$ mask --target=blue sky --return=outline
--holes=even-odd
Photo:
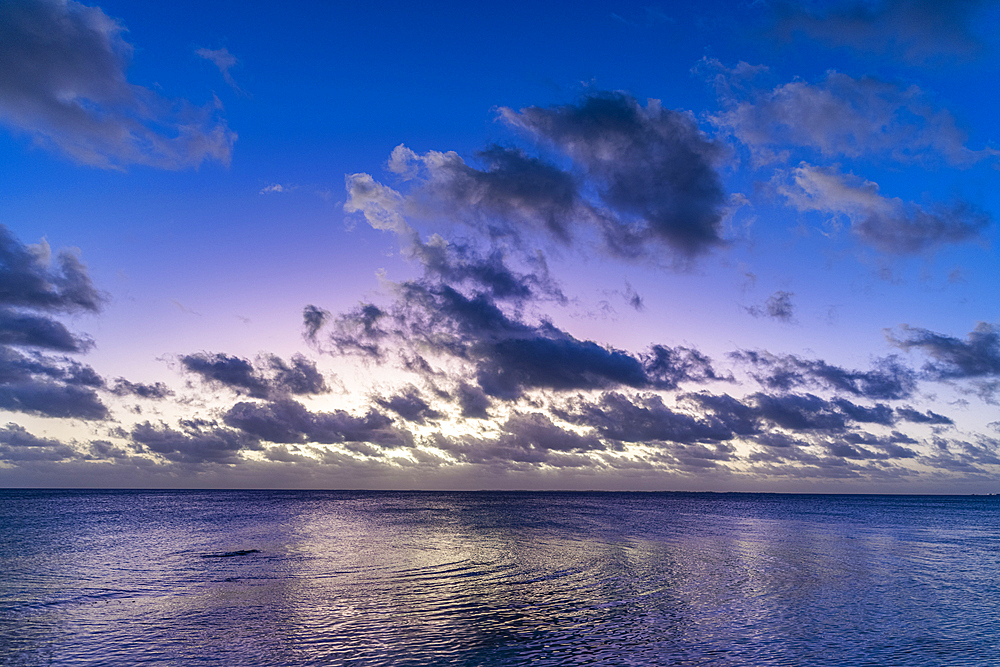
[[[995,492],[1000,440],[1000,317],[996,295],[999,148],[995,137],[996,2],[832,2],[602,3],[526,3],[474,9],[463,3],[303,3],[249,8],[242,3],[0,2],[0,273],[0,484],[7,486],[644,489],[884,492]]]

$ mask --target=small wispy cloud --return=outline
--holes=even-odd
[[[285,193],[290,191],[294,188],[291,186],[283,185],[278,183],[274,183],[266,186],[259,191],[259,194],[262,195],[276,193]]]
[[[195,51],[195,54],[202,58],[211,62],[218,68],[226,83],[236,92],[242,94],[246,94],[244,90],[236,83],[230,72],[240,61],[224,47],[214,50],[206,48],[200,48]]]

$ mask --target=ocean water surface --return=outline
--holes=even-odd
[[[772,495],[767,494],[201,491],[80,491],[0,490],[0,665],[749,665],[1000,666],[1000,497]]]

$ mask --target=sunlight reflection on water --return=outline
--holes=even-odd
[[[998,498],[974,498],[565,493],[111,492],[3,491],[0,553],[0,658],[4,665],[236,664],[241,665],[499,665],[512,664],[755,665],[997,665],[1000,653]]]

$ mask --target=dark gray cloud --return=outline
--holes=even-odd
[[[435,420],[442,417],[441,413],[431,408],[430,404],[424,399],[416,387],[410,386],[393,396],[386,398],[374,398],[375,402],[382,407],[394,412],[407,421],[422,424],[429,420]]]
[[[468,418],[486,419],[489,418],[488,409],[492,406],[492,401],[481,388],[461,382],[456,392],[462,416]]]
[[[372,303],[365,303],[338,317],[331,323],[333,331],[329,332],[328,339],[337,354],[356,354],[376,358],[384,357],[383,342],[390,338],[390,333],[382,328],[382,323],[389,320],[387,312]]]
[[[111,387],[110,392],[118,396],[132,396],[154,400],[161,400],[173,396],[174,392],[161,382],[150,384],[132,382],[123,378],[117,378],[114,385]]]
[[[436,235],[428,242],[416,241],[409,252],[422,264],[428,279],[487,292],[492,298],[519,303],[529,300],[548,299],[563,303],[567,301],[560,288],[549,274],[547,263],[540,252],[525,259],[532,270],[525,273],[516,271],[510,267],[506,253],[497,248],[484,255],[470,246],[447,241]]]
[[[286,392],[297,395],[308,395],[326,393],[329,389],[322,374],[317,368],[314,362],[299,354],[294,354],[289,363],[274,355],[264,355],[266,371],[271,377],[272,392]]]
[[[406,179],[418,179],[421,185],[411,199],[418,213],[448,216],[484,231],[491,237],[519,238],[525,227],[543,229],[561,242],[568,242],[572,236],[574,227],[592,217],[588,206],[582,201],[574,177],[552,164],[526,154],[522,150],[494,145],[475,154],[483,169],[468,165],[456,152],[430,152],[422,156],[402,146],[395,148],[388,168]]]
[[[679,403],[692,405],[698,411],[715,420],[737,435],[750,436],[768,432],[768,426],[777,426],[791,431],[804,432],[845,432],[850,429],[852,424],[874,424],[886,426],[895,424],[897,419],[891,407],[878,403],[871,406],[860,405],[841,398],[826,400],[811,394],[789,394],[775,395],[759,392],[748,396],[741,400],[727,395],[714,395],[703,392],[684,394],[678,397]]]
[[[505,468],[516,467],[520,464],[547,464],[562,467],[576,467],[593,465],[593,460],[579,455],[587,452],[605,450],[604,444],[595,435],[582,435],[554,424],[549,416],[538,412],[525,414],[516,413],[500,426],[500,434],[494,438],[477,438],[473,437],[455,438],[438,437],[434,444],[463,463],[497,465]]]
[[[240,463],[242,451],[259,449],[260,445],[255,439],[240,432],[219,427],[215,422],[195,419],[180,421],[181,430],[177,430],[163,424],[154,425],[149,422],[140,423],[131,430],[130,437],[139,452],[156,454],[174,463],[197,465],[209,463],[220,464]]]
[[[795,293],[779,290],[769,297],[763,305],[746,307],[745,310],[751,315],[757,318],[767,317],[787,322],[792,321],[795,309],[791,298]]]
[[[650,241],[660,241],[687,256],[699,254],[721,244],[720,227],[727,198],[715,168],[725,156],[725,149],[702,134],[691,115],[664,108],[654,99],[644,108],[633,98],[620,92],[587,96],[578,104],[546,108],[530,107],[517,111],[507,108],[501,109],[501,117],[509,123],[570,156],[597,186],[601,200],[619,216],[604,218],[604,231],[609,247],[628,257],[651,254]]]
[[[180,360],[185,369],[199,375],[207,381],[248,392],[252,396],[266,396],[269,390],[269,386],[266,380],[258,374],[252,363],[248,360],[220,353],[213,354],[205,353],[198,353],[184,356]]]
[[[943,438],[934,438],[933,443],[935,447],[934,453],[924,459],[926,463],[940,469],[960,474],[973,475],[988,474],[990,481],[995,480],[995,473],[991,470],[983,470],[980,466],[986,465],[992,467],[1000,465],[1000,440],[980,435],[976,443],[960,440],[947,440]]]
[[[716,381],[733,382],[731,374],[718,372],[709,357],[695,349],[683,346],[671,347],[656,344],[652,346],[649,352],[640,356],[650,385],[659,389],[676,389],[681,382],[695,382]]]
[[[0,383],[29,383],[36,380],[78,386],[103,387],[104,380],[91,368],[66,357],[53,357],[34,352],[24,354],[9,347],[0,346]]]
[[[631,399],[617,392],[607,392],[596,402],[579,399],[571,401],[563,408],[557,408],[553,413],[568,422],[593,428],[605,438],[625,442],[667,441],[677,443],[713,443],[731,439],[735,434],[724,422],[711,416],[698,418],[672,410],[664,405],[661,397],[655,395],[641,396]]]
[[[109,413],[94,390],[104,386],[104,381],[92,368],[65,356],[49,356],[40,351],[73,353],[87,351],[93,344],[89,337],[73,333],[61,322],[54,318],[54,313],[98,312],[103,302],[103,297],[92,284],[86,269],[73,252],[64,250],[58,254],[54,266],[48,244],[24,245],[0,224],[0,409],[51,417],[67,417],[93,420],[106,418]]]
[[[776,355],[763,351],[739,351],[730,354],[731,358],[754,369],[750,374],[766,388],[786,391],[801,387],[821,387],[871,399],[901,399],[912,395],[916,388],[916,373],[904,365],[898,357],[893,355],[875,360],[872,369],[867,371],[849,370],[828,363],[822,360],[811,360],[792,355]]]
[[[761,393],[756,393],[747,398],[747,402],[755,407],[757,414],[763,419],[783,428],[794,431],[842,431],[846,429],[848,417],[841,412],[831,403],[811,394],[799,395],[784,395],[778,396]]]
[[[723,422],[724,426],[734,433],[741,436],[751,435],[759,432],[761,428],[760,416],[754,407],[726,394],[715,395],[704,392],[682,394],[677,398],[681,404],[691,404],[698,412],[707,412]]]
[[[919,456],[917,452],[903,445],[908,444],[918,444],[913,439],[894,431],[887,437],[866,433],[850,433],[823,441],[823,445],[831,455],[848,459],[885,461],[891,459],[913,459]]]
[[[889,342],[907,351],[914,349],[919,350],[931,358],[922,368],[923,377],[935,381],[970,380],[975,392],[987,403],[996,403],[1000,394],[1000,331],[996,325],[981,321],[964,341],[954,337],[903,324],[896,331],[887,333]]]
[[[907,351],[918,349],[932,358],[924,367],[924,372],[934,379],[938,380],[991,377],[1000,375],[1000,328],[987,322],[979,322],[973,331],[969,333],[964,341],[954,337],[907,325],[901,325],[896,332],[889,333],[888,339],[891,343]]]
[[[46,349],[63,352],[82,352],[92,347],[93,343],[89,338],[71,333],[62,323],[46,316],[41,316],[0,308],[0,345],[8,345]]]
[[[893,425],[897,420],[897,415],[889,405],[879,403],[872,406],[867,406],[859,405],[842,398],[836,398],[830,402],[842,411],[850,420],[860,423],[869,423],[885,425]]]
[[[306,305],[303,311],[303,321],[305,329],[305,335],[308,340],[315,340],[316,335],[320,328],[322,328],[330,316],[330,312],[312,305]]]
[[[313,362],[301,355],[294,355],[289,364],[275,355],[261,355],[255,364],[245,359],[220,353],[198,353],[182,356],[180,361],[184,369],[200,376],[207,382],[225,386],[237,392],[258,398],[263,398],[288,394],[304,395],[324,393],[329,390],[323,377]]]
[[[937,425],[954,425],[953,420],[948,417],[929,410],[923,413],[907,406],[906,407],[896,408],[896,414],[899,419],[910,422]]]
[[[991,6],[986,0],[881,0],[874,2],[847,0],[830,3],[812,3],[790,2],[784,0],[774,4],[777,34],[789,37],[799,32],[833,46],[848,46],[861,52],[885,55],[915,64],[938,58],[971,57],[983,49],[973,30],[979,8]]]
[[[0,429],[0,444],[10,447],[41,447],[58,448],[63,444],[56,440],[38,437],[30,433],[23,427],[14,423],[9,423],[2,429]]]
[[[24,245],[4,226],[0,224],[0,305],[12,307],[64,312],[81,311],[99,311],[104,298],[92,284],[86,269],[72,250],[63,250],[58,253],[54,268],[49,247],[45,240],[36,245]]]
[[[372,410],[360,418],[341,410],[330,412],[311,412],[301,404],[291,399],[280,399],[264,403],[240,402],[231,407],[222,418],[226,424],[252,437],[275,443],[312,443],[323,444],[346,443],[371,443],[387,447],[407,446],[412,444],[412,437],[407,431],[395,428],[391,418]]]
[[[338,319],[329,339],[338,353],[356,353],[384,360],[390,343],[408,348],[419,348],[462,360],[471,364],[480,389],[492,398],[515,399],[530,389],[568,390],[610,388],[615,386],[675,388],[682,382],[727,379],[716,372],[707,356],[689,348],[656,346],[647,354],[638,356],[575,338],[548,322],[532,325],[508,314],[486,293],[466,295],[447,285],[415,280],[396,285],[396,301],[390,312],[369,303]]]
[[[579,389],[594,389],[622,385],[636,387],[648,386],[650,382],[639,361],[628,353],[603,347],[591,341],[582,341],[556,331],[540,331],[535,334],[526,331],[524,337],[516,336],[471,346],[470,352],[476,354],[476,380],[487,395],[509,399],[518,398],[525,389],[549,389],[559,391]]]
[[[23,427],[14,423],[8,423],[4,428],[0,429],[0,460],[10,463],[39,462],[51,462],[77,459],[81,458],[80,452],[68,445],[57,440],[39,437],[30,433]]]
[[[3,383],[0,387],[0,409],[49,417],[60,417],[93,420],[105,419],[108,415],[108,411],[94,390],[89,388],[33,378],[28,381]]]
[[[962,200],[946,204],[921,205],[881,195],[878,184],[851,174],[844,174],[834,167],[819,167],[803,163],[788,172],[779,174],[777,191],[786,197],[790,205],[803,212],[812,211],[846,217],[851,222],[851,231],[863,242],[887,254],[913,254],[931,250],[945,244],[976,240],[992,223],[991,215]]]
[[[88,7],[74,1],[25,0],[0,4],[0,93],[0,120],[44,146],[55,148],[78,162],[99,168],[119,168],[133,164],[173,169],[198,166],[208,158],[228,164],[235,136],[221,117],[218,101],[199,109],[182,100],[168,100],[152,90],[128,83],[125,72],[134,48],[121,37],[127,30],[97,7]]]

